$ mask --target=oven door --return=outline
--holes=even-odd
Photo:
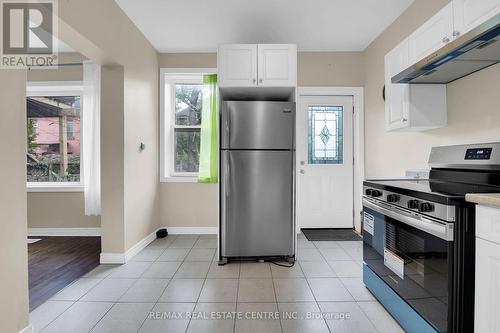
[[[364,227],[363,240],[363,258],[366,265],[382,280],[395,291],[398,295],[439,332],[446,332],[448,328],[448,319],[451,312],[450,302],[451,288],[453,245],[453,224],[428,219],[421,216],[417,213],[406,210],[371,199],[363,198]]]

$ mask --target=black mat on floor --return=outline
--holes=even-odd
[[[301,229],[305,236],[309,241],[361,241],[362,239],[354,230],[350,229]]]

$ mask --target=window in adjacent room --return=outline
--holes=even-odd
[[[26,158],[27,164],[27,179],[28,189],[35,189],[48,188],[57,189],[82,186],[81,165],[81,98],[82,92],[81,87],[72,84],[70,85],[53,86],[43,85],[28,86],[27,95],[27,154]]]

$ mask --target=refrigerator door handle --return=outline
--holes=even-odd
[[[230,154],[228,153],[226,153],[226,179],[230,181],[230,170],[231,172],[230,163]],[[225,197],[228,198],[230,194],[230,189],[229,191],[230,186],[226,186],[228,185],[226,183],[225,190]]]
[[[227,138],[226,144],[229,148],[230,144],[230,133],[231,123],[230,119],[231,115],[231,112],[227,112],[226,115],[226,119],[225,124],[226,128],[225,133],[226,131],[226,140]]]

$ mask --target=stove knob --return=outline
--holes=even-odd
[[[378,190],[372,190],[371,195],[373,197],[378,197],[382,196],[382,192]]]
[[[388,195],[387,196],[387,201],[390,203],[395,203],[399,201],[400,200],[400,196],[396,194],[390,194]]]
[[[420,204],[418,209],[419,211],[424,213],[431,212],[434,210],[434,205],[433,205],[430,203],[425,203],[425,202]]]
[[[365,193],[367,196],[371,196],[373,191],[372,189],[367,189],[366,188]]]
[[[420,204],[421,203],[417,200],[409,200],[407,203],[407,207],[411,209],[418,209]]]

